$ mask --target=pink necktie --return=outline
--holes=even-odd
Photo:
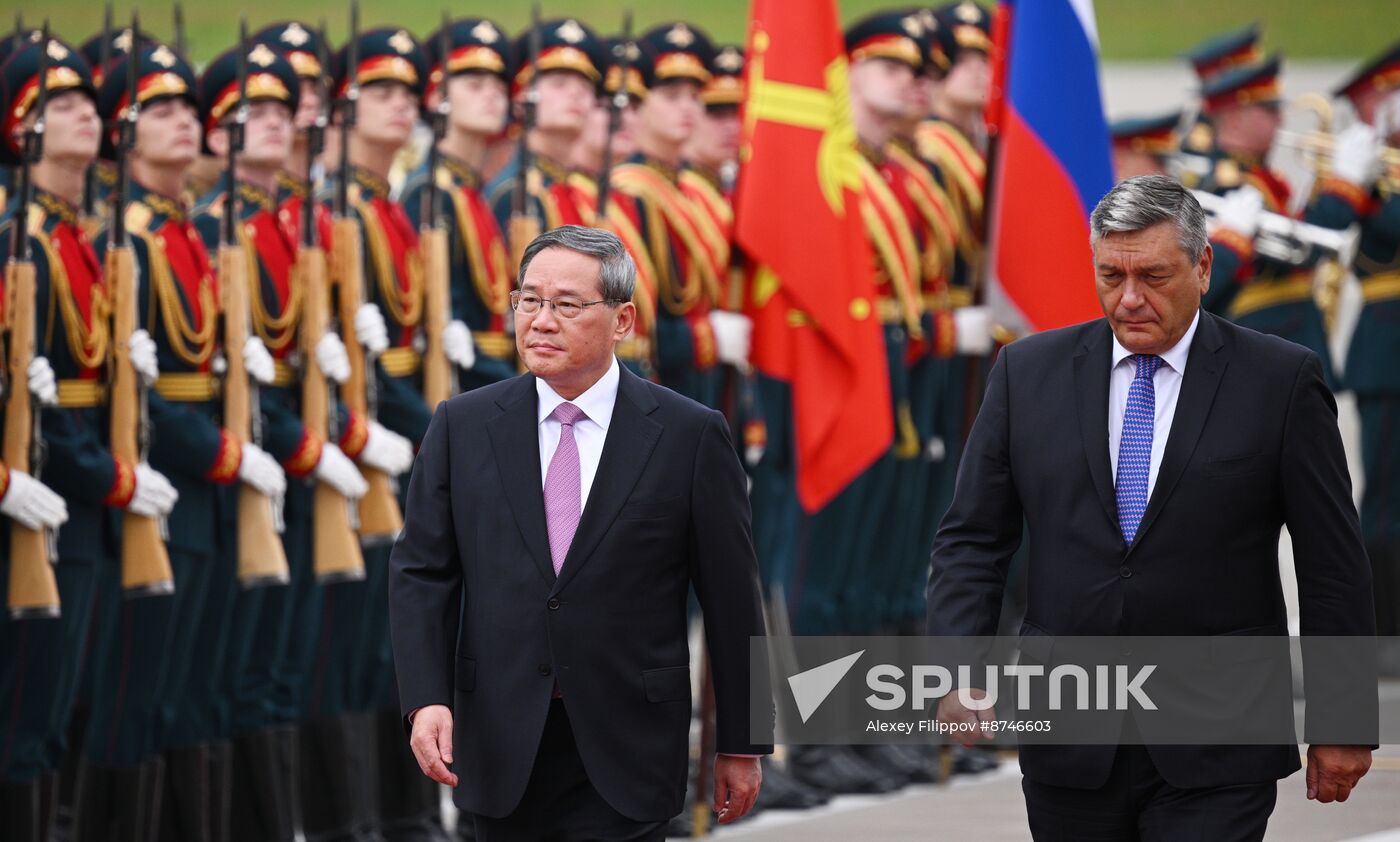
[[[557,577],[563,565],[581,516],[581,480],[579,455],[573,426],[587,415],[572,403],[564,402],[557,407],[550,416],[561,424],[560,438],[546,475],[544,496],[549,542],[554,569]]]

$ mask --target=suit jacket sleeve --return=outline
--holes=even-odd
[[[755,755],[772,753],[773,745],[750,740],[750,636],[765,636],[761,593],[751,533],[751,517],[745,486],[745,478],[729,436],[727,423],[719,413],[711,411],[701,434],[693,469],[691,500],[691,577],[703,614],[716,696],[716,752],[723,754]],[[764,683],[753,689],[755,698],[772,700],[765,663],[751,670]],[[764,724],[772,729],[771,711]]]
[[[995,635],[1010,561],[1021,542],[1023,514],[1012,471],[1010,452],[1008,349],[1002,349],[991,372],[984,400],[970,433],[959,468],[953,501],[935,538],[927,590],[928,634],[943,636],[986,636]]]
[[[1309,353],[1299,370],[1285,425],[1281,478],[1286,521],[1292,541],[1298,586],[1307,703],[1304,727],[1305,741],[1335,742],[1339,726],[1349,731],[1358,725],[1373,727],[1378,718],[1374,656],[1375,622],[1371,571],[1352,497],[1350,479],[1337,424],[1337,412],[1333,395],[1326,385],[1318,355]],[[1364,743],[1376,739],[1363,733],[1352,741]]]
[[[411,476],[407,497],[405,525],[391,552],[389,587],[391,634],[403,714],[434,703],[452,707],[456,638],[459,627],[463,577],[453,525],[450,486],[451,449],[447,404],[443,403],[433,415]]]

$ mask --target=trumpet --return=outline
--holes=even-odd
[[[1289,104],[1290,112],[1315,115],[1315,127],[1310,130],[1279,130],[1275,136],[1275,146],[1299,156],[1315,178],[1322,178],[1331,172],[1336,140],[1334,109],[1330,100],[1320,94],[1312,93],[1300,96]],[[1377,184],[1388,195],[1400,191],[1400,148],[1383,145],[1379,155],[1383,168]],[[1398,114],[1394,108],[1380,110],[1375,116],[1378,133],[1383,137],[1391,133],[1397,125]]]
[[[1303,155],[1317,168],[1320,175],[1330,171],[1335,142],[1335,134],[1318,130],[1303,132],[1288,130],[1280,130],[1275,137],[1275,144]],[[1379,157],[1384,166],[1382,180],[1393,189],[1400,186],[1400,148],[1385,145],[1381,150]]]
[[[1333,257],[1344,266],[1349,266],[1355,257],[1360,240],[1360,229],[1355,224],[1344,230],[1331,229],[1301,221],[1281,214],[1265,211],[1260,215],[1259,234],[1255,246],[1258,252],[1297,266],[1305,263],[1312,249],[1317,249]],[[1224,201],[1223,197],[1193,189],[1192,194],[1207,213],[1213,215]]]

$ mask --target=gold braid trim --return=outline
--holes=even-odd
[[[204,323],[198,332],[192,327],[186,315],[183,299],[162,246],[154,241],[157,235],[143,231],[132,231],[146,242],[149,267],[153,292],[152,302],[158,302],[171,348],[178,357],[190,366],[199,367],[209,360],[215,348],[218,310],[216,301],[207,276],[201,279],[198,293],[200,313]]]
[[[80,367],[88,369],[100,368],[106,360],[109,337],[109,304],[102,286],[96,283],[91,290],[91,330],[83,317],[74,298],[66,268],[53,248],[50,237],[46,233],[35,231],[32,235],[45,252],[49,268],[49,310],[43,346],[50,349],[53,345],[54,315],[57,309],[63,320],[70,354]]]
[[[406,292],[399,288],[393,257],[385,232],[379,222],[374,208],[367,202],[358,197],[351,203],[359,213],[371,262],[375,271],[381,294],[395,323],[402,327],[414,327],[419,323],[422,313],[424,281],[421,255],[416,249],[407,251],[405,262],[408,275],[408,288]]]
[[[261,264],[256,246],[251,236],[253,229],[249,226],[239,225],[237,236],[245,257],[245,265],[258,271],[250,273],[248,296],[251,305],[252,321],[255,332],[272,352],[284,348],[295,338],[301,305],[300,285],[295,260],[289,269],[288,280],[288,298],[285,309],[281,315],[276,317],[270,315],[263,297]]]
[[[459,233],[464,253],[470,267],[473,281],[480,300],[490,313],[500,315],[505,313],[508,305],[511,281],[506,270],[506,256],[499,240],[492,243],[494,247],[489,255],[484,252],[471,209],[463,193],[464,188],[453,185],[447,188],[454,208]]]
[[[670,229],[675,231],[691,258],[688,262],[686,286],[697,283],[708,291],[711,302],[719,303],[719,280],[715,273],[719,268],[713,265],[709,251],[697,226],[696,215],[702,214],[690,199],[681,192],[680,188],[654,167],[643,164],[624,164],[613,171],[613,182],[619,190],[644,201],[649,212],[659,212],[668,221]],[[683,289],[680,299],[697,298],[700,293]],[[665,262],[658,253],[657,264]],[[655,226],[649,226],[654,239]]]

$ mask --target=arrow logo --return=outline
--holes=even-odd
[[[865,649],[789,677],[788,682],[802,720],[805,724],[864,653]]]

